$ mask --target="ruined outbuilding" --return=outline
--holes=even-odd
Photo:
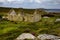
[[[12,9],[8,12],[7,17],[7,19],[11,21],[18,21],[31,22],[37,22],[41,20],[41,15],[43,14],[43,10],[39,9],[20,9],[18,13],[16,10]]]

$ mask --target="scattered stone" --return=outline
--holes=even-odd
[[[20,40],[31,39],[35,39],[36,37],[29,33],[22,33],[22,34],[18,36],[16,40]]]
[[[55,22],[59,22],[60,20],[60,18],[58,18],[58,20],[57,18]]]
[[[52,35],[44,34],[40,34],[37,38],[41,40],[47,40],[45,39],[50,40],[58,40],[59,37]]]
[[[50,18],[46,16],[45,16],[42,18]]]

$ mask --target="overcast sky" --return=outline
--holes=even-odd
[[[0,0],[0,6],[10,7],[14,7],[19,8],[19,7],[30,8],[51,8],[56,9],[54,8],[59,9],[60,9],[60,0]]]

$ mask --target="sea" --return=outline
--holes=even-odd
[[[43,9],[47,12],[60,12],[60,9]]]

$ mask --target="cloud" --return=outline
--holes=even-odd
[[[0,0],[0,2],[5,2],[7,0]]]
[[[15,3],[23,3],[25,1],[23,0],[7,0],[8,2]]]
[[[30,3],[34,1],[32,0],[24,0],[24,2],[30,2]]]
[[[60,7],[60,0],[0,0],[0,5],[3,3],[4,6],[11,6],[16,7],[14,6],[20,7],[20,6],[23,7],[32,7],[30,8],[38,7],[51,8],[55,8],[53,7],[58,8]],[[2,2],[2,3],[1,4],[1,2]],[[21,5],[22,5],[23,6],[21,6]]]
[[[43,3],[49,3],[56,4],[60,4],[60,0],[0,0],[0,2],[7,2],[5,1],[9,2],[13,2],[22,3],[27,2],[34,3],[32,2],[36,3],[40,3],[38,4]]]
[[[50,4],[52,5],[53,3],[55,5],[60,4],[60,0],[35,0],[36,3],[43,4],[43,3],[51,5]]]
[[[41,0],[35,0],[36,3],[41,3]]]
[[[6,1],[12,2],[13,1],[17,1],[15,0],[8,0]]]
[[[25,0],[8,0],[6,1],[13,2],[19,2],[17,1],[22,2]]]
[[[56,0],[52,2],[55,4],[60,4],[60,0]]]
[[[5,1],[12,2],[33,2],[40,3],[48,1],[51,1],[49,0],[0,0],[0,2],[7,2]]]
[[[40,3],[52,1],[53,0],[35,0],[36,3]]]

